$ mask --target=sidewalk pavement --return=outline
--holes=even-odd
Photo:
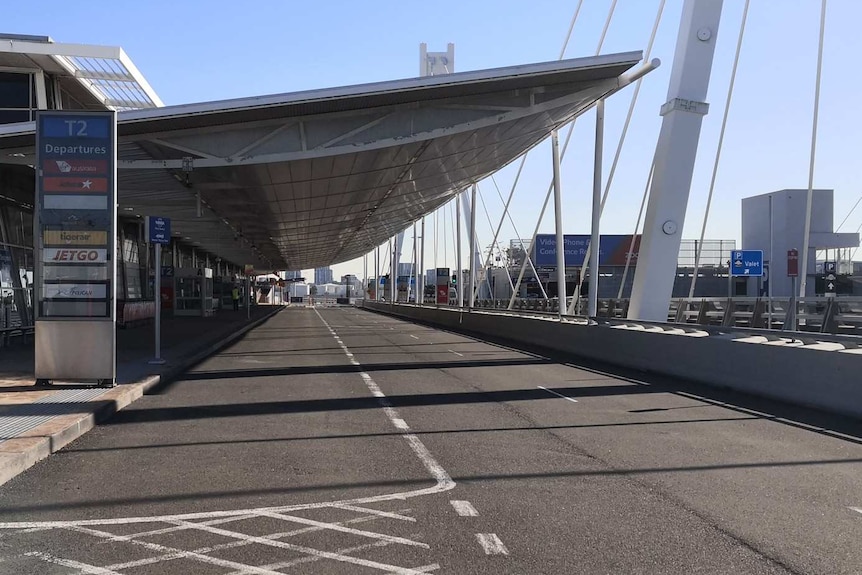
[[[0,485],[87,432],[97,423],[104,420],[137,399],[154,386],[175,377],[190,367],[241,336],[281,310],[283,306],[257,306],[252,308],[250,321],[246,316],[246,311],[219,310],[215,316],[207,318],[163,316],[161,342],[164,365],[151,365],[147,362],[154,357],[154,327],[149,325],[117,330],[117,386],[111,389],[58,384],[47,388],[35,387],[34,372],[34,347],[32,343],[17,343],[0,350]]]

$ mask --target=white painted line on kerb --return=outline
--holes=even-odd
[[[420,339],[416,336],[412,334],[410,334],[410,336],[411,338],[419,340],[417,339]]]
[[[567,400],[574,403],[577,403],[577,400],[558,393],[542,386],[537,386],[538,388],[548,392],[559,397]]]
[[[479,543],[482,547],[486,555],[498,554],[507,555],[510,553],[497,535],[493,533],[477,533],[476,537]]]
[[[409,430],[409,427],[403,419],[399,418],[393,418],[392,421],[393,425],[397,428],[401,430]]]
[[[450,503],[458,515],[462,517],[473,517],[478,516],[478,512],[472,505],[469,501],[459,500],[451,500]]]
[[[456,352],[450,349],[446,351],[448,351],[458,356],[463,357],[463,354]]]

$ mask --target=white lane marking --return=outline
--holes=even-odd
[[[395,536],[364,530],[356,529],[344,526],[318,521],[296,516],[268,512],[261,515],[276,519],[289,521],[305,525],[318,527],[325,530],[332,530],[373,539],[377,539],[409,546],[416,546],[424,548],[430,548],[428,544],[401,537]],[[211,529],[211,526],[202,526],[208,530]],[[199,525],[197,522],[192,525]]]
[[[366,567],[373,568],[400,575],[415,575],[417,572],[410,569],[369,560],[362,559],[333,552],[329,552],[307,547],[245,534],[189,522],[183,522],[191,529],[195,529],[240,540],[245,540],[264,545],[294,551],[305,554]],[[240,566],[248,569],[250,566]]]
[[[507,555],[510,553],[497,535],[493,533],[477,533],[476,537],[479,543],[482,547],[486,555],[498,554]]]
[[[538,388],[543,390],[547,392],[574,403],[577,403],[577,400],[558,393],[542,386],[537,386]]]
[[[91,575],[122,575],[119,572],[96,566],[54,556],[44,552],[35,551],[26,553],[23,556],[34,557],[46,562],[65,567],[76,569],[81,573]]]
[[[403,419],[399,418],[394,418],[392,421],[393,425],[397,428],[401,430],[409,430],[409,426],[407,424]]]
[[[416,336],[412,334],[410,334],[410,337],[418,340],[419,338]]]
[[[854,507],[850,507],[850,509],[859,513],[862,514],[862,508]]]
[[[402,437],[409,443],[414,452],[437,483],[434,489],[438,492],[446,491],[455,487],[455,483],[446,471],[436,460],[417,436],[406,432]],[[393,425],[397,427],[393,421],[400,418],[396,409],[391,408],[391,404],[370,375],[366,371],[361,371],[360,375],[373,395],[377,398]],[[335,332],[316,309],[314,310],[333,336],[338,337]]]
[[[453,489],[456,484],[415,435],[411,434],[401,435],[410,445],[416,455],[436,481],[435,485],[420,489],[342,500],[267,507],[153,516],[119,517],[115,518],[48,521],[0,522],[0,529],[34,529],[67,528],[79,526],[102,526],[201,520],[257,515],[263,512],[291,512],[325,508],[348,504],[356,504],[360,505],[395,500],[405,500],[410,498],[436,494]],[[373,394],[387,407],[383,402],[388,400],[367,372],[359,371],[360,375]],[[384,410],[391,420],[396,412],[392,407]],[[318,310],[314,310],[332,334],[334,332],[323,319]]]
[[[450,349],[446,350],[458,356],[463,357],[464,355],[458,352],[454,351]]]
[[[462,517],[473,517],[478,516],[478,512],[472,505],[469,501],[459,500],[451,500],[450,503],[458,515]]]

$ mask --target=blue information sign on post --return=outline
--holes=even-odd
[[[166,245],[170,243],[171,231],[171,220],[167,218],[155,216],[146,216],[146,233],[147,231],[146,241],[149,243],[161,244]]]
[[[737,277],[741,276],[760,277],[764,276],[763,254],[762,250],[736,250],[731,252],[730,265],[731,276]]]

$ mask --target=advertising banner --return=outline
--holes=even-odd
[[[632,235],[601,235],[600,243],[599,266],[625,266],[632,239]],[[552,234],[537,234],[532,256],[535,267],[556,267],[556,236]],[[569,267],[578,267],[583,265],[586,253],[590,243],[590,235],[564,235],[565,265]],[[636,264],[641,238],[639,234],[635,239],[631,260],[632,264]]]

